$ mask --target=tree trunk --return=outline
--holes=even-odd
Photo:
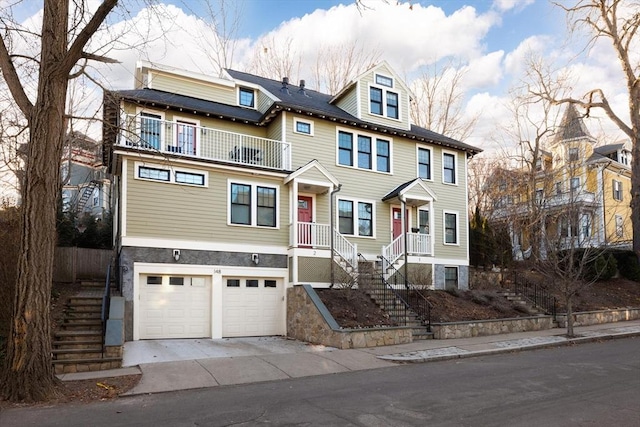
[[[572,296],[569,296],[565,297],[566,306],[567,326],[567,337],[572,338],[570,337],[574,337],[574,322],[573,315],[572,300]]]
[[[54,393],[56,381],[52,365],[51,352],[50,299],[53,273],[53,259],[56,240],[56,200],[59,195],[60,161],[62,154],[67,85],[67,74],[61,66],[67,47],[67,22],[68,0],[59,0],[55,2],[45,2],[44,9],[38,95],[31,117],[28,117],[30,128],[25,184],[22,197],[21,241],[13,316],[8,344],[7,358],[2,380],[3,394],[8,400],[42,401]]]

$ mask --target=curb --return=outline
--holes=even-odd
[[[429,357],[417,357],[414,359],[395,359],[390,356],[376,356],[380,359],[400,364],[417,363],[421,363],[450,360],[467,358],[507,353],[511,353],[523,351],[557,347],[601,341],[626,338],[640,336],[640,330],[633,332],[625,332],[598,336],[570,338],[565,341],[549,343],[535,344],[517,347],[505,348],[500,348],[487,350],[469,351],[465,353],[446,355],[440,355]]]

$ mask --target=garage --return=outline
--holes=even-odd
[[[139,315],[139,339],[189,338],[198,338],[211,337],[211,277],[201,276],[161,275],[140,275]]]
[[[222,282],[223,286],[223,296],[222,337],[258,336],[285,335],[284,310],[285,305],[282,279],[274,278],[268,278],[224,277]]]

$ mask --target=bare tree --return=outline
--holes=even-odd
[[[568,6],[564,3],[554,3],[566,12],[570,28],[573,32],[588,31],[591,35],[586,47],[590,47],[600,40],[608,40],[617,55],[628,93],[628,121],[614,112],[606,95],[602,88],[595,88],[586,93],[582,98],[553,98],[547,92],[539,95],[549,97],[558,103],[575,103],[585,108],[588,116],[592,108],[601,108],[606,114],[629,138],[632,144],[632,175],[631,196],[633,240],[633,250],[640,261],[640,65],[637,53],[640,41],[638,30],[640,23],[640,3],[635,0],[579,0]]]
[[[273,36],[267,36],[261,40],[260,44],[257,49],[248,68],[248,71],[262,76],[268,78],[279,80],[284,77],[288,77],[292,81],[296,81],[300,70],[301,56],[295,49],[294,39],[290,38],[286,38],[281,40],[277,39]]]
[[[318,48],[313,72],[313,82],[311,82],[311,87],[323,92],[331,94],[335,94],[349,83],[355,77],[374,66],[379,62],[381,56],[381,52],[377,50],[370,50],[364,47],[358,40],[336,46],[322,46]]]
[[[18,69],[25,56],[12,43],[12,38],[23,30],[13,25],[9,19],[1,20],[4,27],[0,39],[0,66],[3,78],[10,92],[14,103],[24,116],[29,128],[29,138],[22,198],[20,249],[17,265],[16,290],[5,367],[0,381],[3,397],[12,400],[43,400],[52,394],[56,382],[51,362],[51,351],[49,311],[51,285],[53,270],[53,257],[56,240],[56,205],[60,187],[60,163],[66,126],[65,112],[69,80],[82,74],[87,61],[92,60],[105,61],[104,55],[85,50],[92,37],[100,28],[116,4],[118,0],[103,0],[91,15],[88,2],[74,1],[72,9],[70,0],[44,0],[41,29],[38,36],[39,50],[37,57],[26,58],[37,68],[37,89],[34,96],[29,93],[28,80],[22,80]]]
[[[463,67],[456,67],[452,62],[442,67],[435,64],[412,83],[412,90],[415,96],[412,103],[410,112],[412,121],[417,125],[462,141],[470,136],[478,120],[478,115],[466,119],[463,114],[464,100],[463,80],[466,72]]]

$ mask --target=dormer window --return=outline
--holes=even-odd
[[[394,119],[399,119],[399,94],[386,88],[394,88],[394,82],[392,78],[378,74],[376,74],[374,80],[375,84],[370,86],[370,113],[375,115],[384,116]]]
[[[243,87],[239,87],[239,105],[251,108],[255,108],[255,90]]]
[[[393,88],[393,79],[389,77],[378,74],[376,74],[375,77],[375,81],[377,85],[387,86],[385,87]]]
[[[568,159],[571,163],[572,162],[578,161],[579,157],[579,149],[576,147],[570,147],[568,151]]]

